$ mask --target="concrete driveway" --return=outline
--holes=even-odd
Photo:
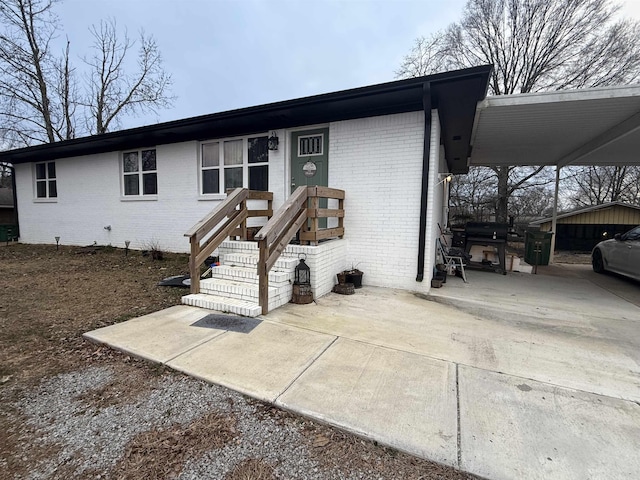
[[[396,448],[490,478],[640,478],[640,297],[638,285],[613,277],[592,278],[585,267],[551,267],[538,275],[469,272],[469,284],[455,277],[427,298],[403,291],[366,287],[351,296],[329,295],[310,305],[287,305],[261,318],[233,320],[192,307],[180,306],[86,334],[88,338],[143,357],[373,439]]]

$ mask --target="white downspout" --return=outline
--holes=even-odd
[[[551,243],[549,259],[549,264],[553,264],[554,254],[556,241],[557,217],[559,190],[560,171],[562,167],[556,165],[556,170],[555,189],[553,210],[551,231],[552,231]]]

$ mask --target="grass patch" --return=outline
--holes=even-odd
[[[236,418],[231,416],[218,413],[211,413],[187,425],[176,425],[163,430],[156,430],[139,434],[130,444],[123,458],[115,468],[117,478],[124,480],[137,480],[157,478],[177,478],[187,460],[196,457],[213,448],[220,448],[236,437]]]
[[[225,480],[275,480],[273,465],[272,466],[261,459],[248,459],[235,466],[229,474],[225,476]]]
[[[126,257],[124,250],[113,247],[78,247],[13,244],[0,249],[0,263],[3,267],[3,274],[0,278],[0,296],[11,300],[0,305],[0,364],[5,371],[17,376],[16,381],[36,381],[44,376],[66,372],[78,367],[86,360],[86,345],[81,336],[88,331],[156,311],[179,303],[184,290],[156,286],[159,280],[169,276],[185,274],[188,270],[188,254],[166,254],[161,263],[132,250]]]

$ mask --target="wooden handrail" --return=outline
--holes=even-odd
[[[186,237],[192,237],[194,236],[199,240],[214,227],[219,224],[222,219],[228,216],[230,212],[236,209],[240,202],[247,198],[247,190],[242,188],[237,188],[228,195],[226,199],[213,210],[198,222],[188,231],[183,235]]]
[[[334,237],[342,237],[344,233],[344,205],[345,191],[326,187],[310,187],[300,186],[294,192],[259,232],[254,236],[259,243],[259,259],[257,268],[259,279],[259,304],[262,308],[262,314],[268,314],[268,273],[290,241],[299,230],[301,243],[310,242],[316,246],[319,240]],[[338,218],[338,227],[320,229],[318,218],[334,217]],[[338,200],[338,209],[319,208],[319,198],[329,198]],[[307,223],[311,224],[305,227]]]
[[[307,200],[307,187],[302,186],[297,188],[289,198],[277,211],[270,221],[256,234],[255,238],[259,241],[264,239],[273,240],[275,235],[282,233],[283,229],[297,213]]]
[[[225,239],[238,231],[238,235],[243,240],[247,240],[247,230],[246,221],[248,217],[266,216],[270,219],[273,214],[272,208],[273,192],[254,191],[243,188],[238,188],[227,191],[227,198],[183,235],[190,238],[190,248],[189,271],[191,280],[190,293],[200,293],[200,276],[199,269],[202,264]],[[247,200],[265,200],[269,203],[267,209],[255,210],[249,210],[247,206]],[[201,244],[202,239],[206,240]]]

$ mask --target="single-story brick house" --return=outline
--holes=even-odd
[[[0,160],[14,164],[19,213],[20,241],[27,243],[55,243],[54,236],[67,245],[107,244],[123,247],[128,240],[132,248],[142,249],[153,243],[165,251],[188,252],[190,245],[184,234],[225,199],[227,188],[241,187],[272,192],[274,211],[284,204],[298,185],[322,185],[344,191],[343,245],[341,253],[320,294],[330,290],[336,271],[356,264],[365,274],[364,284],[424,291],[428,291],[436,255],[436,240],[446,221],[446,182],[442,182],[443,175],[467,172],[476,105],[486,96],[491,66],[483,66],[219,113],[4,152],[0,152]],[[316,173],[312,178],[304,175],[310,161]]]

